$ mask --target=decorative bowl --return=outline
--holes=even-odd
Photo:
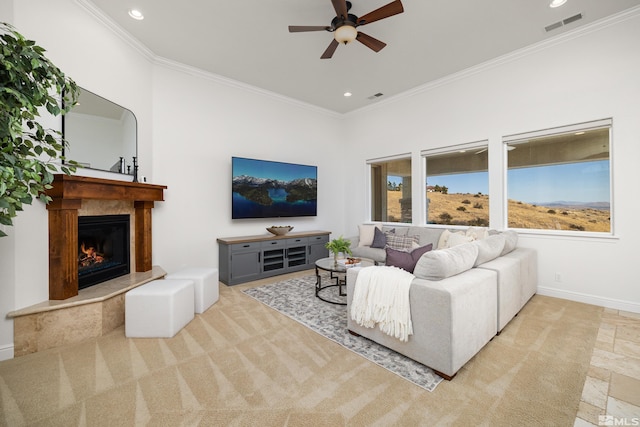
[[[275,235],[280,236],[285,235],[293,229],[295,227],[289,226],[274,226],[266,228],[269,232]]]
[[[342,265],[346,268],[354,267],[362,265],[361,264],[361,259],[359,258],[348,257],[346,258],[336,260],[338,264]]]

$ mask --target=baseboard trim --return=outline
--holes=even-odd
[[[537,294],[553,297],[604,307],[629,312],[640,313],[640,303],[614,299],[575,292],[539,286],[537,290]]]
[[[0,361],[13,359],[14,357],[14,345],[9,345],[1,347],[0,348]]]

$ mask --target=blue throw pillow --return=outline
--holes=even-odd
[[[413,273],[416,264],[423,254],[431,250],[432,250],[433,244],[429,244],[417,248],[410,252],[401,251],[386,246],[386,258],[385,265],[390,266],[394,266],[405,270],[411,273]]]

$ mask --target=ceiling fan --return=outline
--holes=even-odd
[[[352,5],[350,1],[340,0],[331,0],[336,13],[336,17],[331,22],[330,26],[289,26],[289,32],[329,31],[334,33],[334,38],[328,47],[322,55],[321,59],[330,59],[340,43],[348,44],[354,40],[357,40],[374,51],[378,52],[387,45],[385,43],[357,30],[356,28],[403,12],[403,6],[400,0],[396,0],[371,12],[359,17],[353,14],[348,13]]]

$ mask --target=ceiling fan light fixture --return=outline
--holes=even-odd
[[[567,0],[551,0],[549,7],[554,8],[559,7],[566,3]]]
[[[339,27],[335,30],[334,35],[335,40],[340,43],[347,44],[354,41],[356,38],[358,33],[355,27],[351,25],[346,24]]]

